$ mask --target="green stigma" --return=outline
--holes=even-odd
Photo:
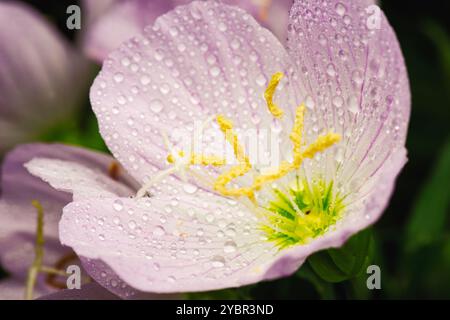
[[[304,178],[301,182],[298,177],[293,184],[288,187],[286,191],[281,191],[278,189],[273,189],[274,195],[274,200],[270,201],[266,208],[267,212],[266,220],[261,227],[262,231],[266,234],[268,241],[274,242],[280,250],[296,245],[306,244],[311,240],[325,233],[341,218],[345,207],[343,203],[344,197],[333,190],[333,182],[327,182],[323,180],[317,180],[310,184]]]

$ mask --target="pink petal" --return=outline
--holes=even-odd
[[[279,39],[281,43],[285,44],[287,40],[287,35],[289,19],[289,11],[293,4],[294,0],[256,0],[258,1],[250,0],[228,0],[226,3],[237,5],[243,8],[253,15],[261,25],[267,28]]]
[[[85,0],[84,5],[88,14],[88,28],[84,40],[84,49],[88,56],[100,62],[104,61],[110,52],[119,47],[120,44],[141,32],[147,25],[152,25],[159,16],[166,13],[179,5],[183,5],[192,1],[188,0],[154,0],[150,1],[142,0],[130,0],[126,1],[106,0],[99,1]],[[289,17],[289,11],[294,0],[261,1],[247,0],[223,0],[226,4],[238,6],[254,16],[262,25],[270,30],[284,43],[287,38],[287,28]]]
[[[400,162],[405,163],[406,159],[404,148],[410,112],[410,93],[407,73],[398,40],[382,11],[373,11],[373,1],[340,1],[336,0],[319,3],[309,0],[295,2],[290,14],[291,22],[288,46],[292,59],[297,63],[299,79],[298,87],[301,98],[309,108],[305,125],[316,129],[307,131],[306,139],[311,142],[318,133],[331,130],[340,134],[344,138],[337,146],[334,153],[329,151],[318,161],[312,162],[311,167],[305,166],[305,172],[316,172],[328,168],[327,176],[334,180],[335,185],[343,186],[342,192],[349,193],[354,197],[348,202],[357,204],[358,208],[350,208],[365,216],[368,204],[376,200],[383,204],[390,196],[392,188],[378,189],[378,180],[387,172],[391,172],[390,183],[393,183],[401,167],[395,166],[397,172],[392,172],[391,163],[396,163],[399,154],[404,157]],[[371,220],[379,216],[382,211],[372,212]],[[379,25],[372,19],[378,18]]]
[[[66,207],[60,225],[60,238],[63,243],[72,247],[78,254],[88,258],[101,260],[113,269],[121,279],[138,290],[162,293],[209,290],[239,286],[270,278],[280,277],[291,273],[297,269],[303,260],[299,259],[287,262],[283,258],[270,242],[263,241],[254,215],[244,206],[213,194],[199,190],[195,196],[165,196],[141,199],[117,198],[98,200],[93,199],[72,203]],[[100,226],[94,224],[99,218],[105,222]],[[273,271],[273,266],[284,265]]]
[[[24,300],[25,290],[24,282],[21,280],[10,278],[12,279],[2,279],[0,282],[0,300]],[[41,288],[37,287],[34,293],[34,297],[38,298],[39,297],[50,293],[51,291]]]
[[[160,195],[153,198],[133,199],[116,198],[99,200],[92,199],[73,203],[66,207],[60,225],[60,238],[63,243],[72,247],[79,254],[89,259],[84,261],[85,268],[94,279],[113,292],[127,298],[140,297],[138,293],[128,286],[147,292],[167,293],[211,290],[239,286],[289,275],[297,270],[310,254],[323,249],[340,246],[353,234],[373,223],[378,217],[375,213],[383,210],[389,199],[383,196],[367,204],[367,216],[349,214],[330,232],[304,245],[287,250],[279,251],[260,234],[257,218],[247,207],[233,201],[199,189],[194,196],[183,194],[182,183],[172,177]],[[379,175],[375,193],[380,195],[384,189],[390,194],[393,188],[392,176],[397,174],[404,163],[405,155],[399,152],[394,163],[389,163],[388,170]],[[99,227],[94,221],[103,221]]]
[[[101,286],[94,282],[82,285],[80,289],[69,289],[61,290],[55,293],[43,296],[38,300],[117,300],[120,298],[113,294]]]
[[[116,1],[106,12],[104,11],[102,16],[90,26],[87,32],[84,45],[87,55],[100,62],[104,60],[110,52],[118,47],[121,43],[142,31],[144,27],[154,22],[156,18],[170,10],[173,6],[172,0],[156,0],[150,1],[134,0],[132,1]]]
[[[56,262],[72,251],[68,248],[61,247],[58,237],[58,225],[64,205],[71,201],[71,196],[63,192],[57,191],[40,179],[29,174],[23,165],[35,157],[57,158],[66,161],[72,161],[96,170],[102,170],[106,176],[111,163],[115,161],[109,156],[84,149],[56,144],[30,144],[18,147],[6,155],[2,166],[1,185],[2,192],[0,202],[0,259],[3,266],[16,277],[23,280],[34,256],[33,249],[35,241],[36,223],[37,219],[36,210],[31,204],[31,200],[38,200],[44,208],[44,229],[46,242],[44,263],[49,266],[54,266]],[[123,169],[118,169],[117,174],[122,181],[129,180],[123,173]]]
[[[134,193],[133,189],[117,181],[105,174],[101,169],[85,166],[76,162],[56,159],[44,158],[35,158],[24,165],[32,175],[39,177],[50,184],[54,188],[58,190],[73,193],[73,197],[75,201],[90,198],[101,198],[115,196],[128,196]]]
[[[74,109],[78,106],[87,87],[83,79],[87,79],[87,64],[55,29],[39,14],[25,4],[16,2],[0,2],[0,41],[2,45],[0,49],[0,154],[15,144],[33,139],[55,124],[73,114]]]
[[[89,30],[96,21],[108,12],[108,11],[112,6],[121,0],[82,0],[81,4],[84,15],[83,18],[83,27]],[[89,32],[88,30],[84,32]]]
[[[144,35],[140,35],[127,42],[111,54],[91,89],[91,102],[100,124],[101,133],[113,154],[138,181],[144,182],[165,164],[168,151],[163,142],[163,133],[167,134],[174,145],[178,145],[187,137],[191,137],[193,128],[212,116],[223,113],[231,118],[239,128],[269,128],[273,121],[263,98],[263,94],[270,78],[275,72],[284,72],[286,77],[282,84],[285,89],[276,98],[280,106],[296,106],[289,80],[289,60],[283,47],[271,33],[259,26],[253,18],[241,10],[212,1],[202,2],[197,1],[187,6],[181,6],[158,19],[153,28],[147,28]],[[222,136],[216,125],[211,135]]]

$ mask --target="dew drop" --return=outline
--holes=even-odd
[[[157,99],[150,102],[150,108],[153,112],[157,113],[161,112],[164,107],[164,104],[159,100]]]
[[[308,95],[305,99],[305,104],[307,108],[311,110],[314,109],[315,105],[315,103],[312,97]]]
[[[153,231],[153,235],[159,237],[164,235],[165,233],[165,229],[161,226],[157,226]]]
[[[185,184],[183,185],[183,189],[186,193],[190,194],[194,194],[197,190],[198,189],[197,186],[196,186],[192,184]]]
[[[340,96],[335,96],[332,101],[333,105],[337,108],[343,107],[342,106],[344,102],[343,98]]]
[[[224,266],[225,264],[225,259],[221,256],[214,256],[211,261],[212,266],[215,268],[220,268]]]
[[[220,74],[220,69],[218,67],[214,67],[210,69],[210,72],[211,76],[216,77]]]
[[[150,83],[150,79],[147,75],[143,75],[140,79],[141,84],[144,85],[148,85]]]
[[[121,200],[118,199],[113,202],[113,206],[114,210],[119,211],[121,211],[123,208],[123,204]]]
[[[119,83],[123,81],[124,79],[124,77],[122,73],[118,72],[113,76],[115,77],[113,77],[115,82]]]
[[[260,87],[262,87],[266,84],[266,80],[264,76],[260,74],[258,77],[257,75],[256,82]]]
[[[359,112],[358,101],[357,97],[355,96],[350,96],[348,102],[348,110],[353,114],[357,114]]]
[[[136,222],[134,220],[130,220],[132,221],[129,221],[128,225],[130,229],[135,229],[136,227]]]
[[[231,253],[236,251],[236,243],[233,241],[227,241],[226,243],[225,241],[224,248],[224,252],[227,253]]]
[[[341,3],[337,3],[335,7],[336,12],[339,16],[343,16],[344,15],[346,11],[346,7]]]
[[[336,75],[336,71],[334,65],[332,64],[328,64],[327,68],[326,72],[327,70],[327,74],[331,77],[334,77]]]
[[[218,26],[218,27],[221,32],[225,32],[227,29],[227,27],[225,23],[221,22],[220,22]]]

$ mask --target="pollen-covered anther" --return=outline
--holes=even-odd
[[[281,118],[282,117],[284,113],[282,109],[281,109],[273,102],[273,98],[277,87],[279,83],[283,77],[283,73],[279,72],[276,72],[272,77],[268,85],[264,94],[265,99],[269,110],[272,114],[273,116],[277,118]]]

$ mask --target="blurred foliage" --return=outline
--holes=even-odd
[[[339,249],[331,249],[317,253],[311,256],[308,261],[313,270],[319,277],[328,282],[332,283],[336,283],[355,278],[363,272],[370,263],[373,255],[371,246],[372,238],[370,229],[367,229],[360,232],[352,237]]]
[[[381,5],[396,32],[402,47],[410,78],[412,95],[412,111],[407,146],[410,160],[398,179],[396,189],[390,204],[382,218],[375,226],[354,236],[341,248],[315,253],[293,276],[283,279],[261,283],[246,287],[212,292],[186,294],[187,299],[315,299],[351,299],[428,298],[450,298],[450,227],[449,223],[450,139],[449,121],[450,117],[450,33],[447,25],[450,1],[431,1],[411,0],[405,5],[404,1],[384,0]],[[71,122],[59,125],[38,138],[42,141],[55,141],[78,145],[102,151],[108,151],[99,133],[97,123],[86,98],[86,105]],[[64,13],[68,1],[57,1],[46,3],[39,1],[28,1],[42,11],[59,26],[70,40],[76,37],[64,27]],[[366,269],[369,264],[379,264],[382,272],[382,289],[370,291],[366,288]]]

